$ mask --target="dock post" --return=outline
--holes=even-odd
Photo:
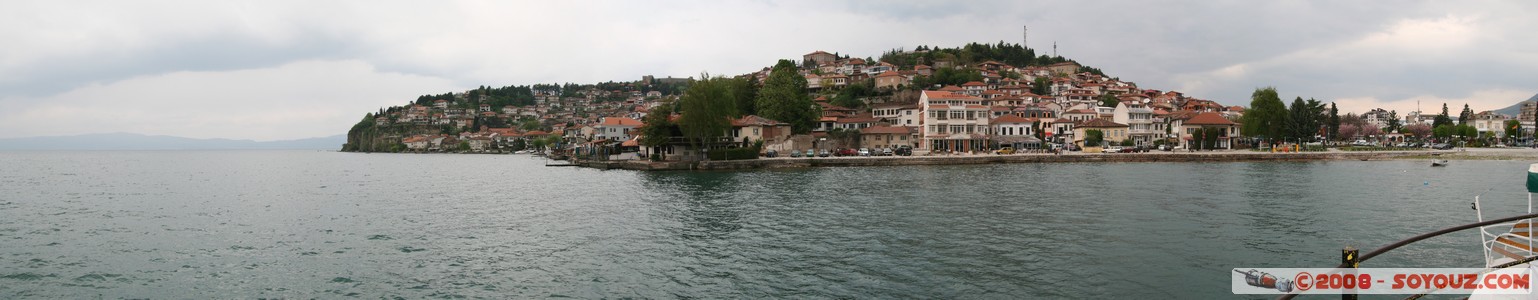
[[[1359,250],[1350,246],[1346,246],[1342,251],[1342,265],[1347,268],[1354,269],[1358,268],[1359,264],[1358,253],[1359,255]],[[1354,300],[1358,299],[1358,295],[1353,291],[1351,292],[1342,293],[1342,299],[1347,300]]]

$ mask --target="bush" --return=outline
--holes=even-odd
[[[725,149],[712,149],[707,152],[707,157],[712,160],[732,160],[757,159],[759,152],[757,148],[727,148]]]
[[[1129,138],[1120,142],[1121,147],[1122,146],[1127,147],[1135,146],[1135,142],[1131,139]]]

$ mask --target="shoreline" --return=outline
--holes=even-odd
[[[1242,151],[1193,152],[1104,153],[1094,154],[1075,153],[1059,155],[1041,154],[910,156],[787,158],[764,158],[749,160],[691,162],[609,161],[573,161],[571,165],[605,170],[612,169],[647,171],[726,170],[772,169],[829,167],[939,165],[963,165],[986,164],[1106,162],[1136,163],[1141,162],[1233,162],[1258,161],[1378,160],[1433,159],[1538,159],[1538,150],[1523,151],[1520,156],[1508,155],[1468,155],[1469,151],[1451,150],[1373,151],[1336,151],[1293,153],[1254,152]]]

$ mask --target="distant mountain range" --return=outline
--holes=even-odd
[[[1506,115],[1515,117],[1520,113],[1520,109],[1523,103],[1535,101],[1538,101],[1538,95],[1535,95],[1524,101],[1519,102],[1511,106],[1497,110],[1494,110],[1494,112]]]
[[[200,139],[170,136],[137,134],[133,133],[104,133],[67,136],[56,136],[13,138],[0,139],[0,150],[275,150],[279,149],[326,150],[339,149],[346,140],[346,135],[290,140],[260,142],[249,140],[213,139]]]

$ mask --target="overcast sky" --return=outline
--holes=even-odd
[[[816,50],[875,57],[885,50],[926,45],[952,47],[971,42],[1021,42],[1021,25],[1030,26],[1028,46],[1049,53],[1055,40],[1060,54],[1150,89],[1173,90],[1231,105],[1247,105],[1255,87],[1275,86],[1286,101],[1298,96],[1337,102],[1344,112],[1380,108],[1413,111],[1418,100],[1427,112],[1447,101],[1455,112],[1466,102],[1475,110],[1500,109],[1538,92],[1538,1],[1413,1],[1047,1],[950,2],[934,1],[609,1],[354,1],[6,1],[0,7],[0,137],[126,132],[208,138],[278,140],[342,134],[364,114],[381,107],[404,104],[422,94],[450,92],[486,85],[638,80],[643,75],[741,74]]]

